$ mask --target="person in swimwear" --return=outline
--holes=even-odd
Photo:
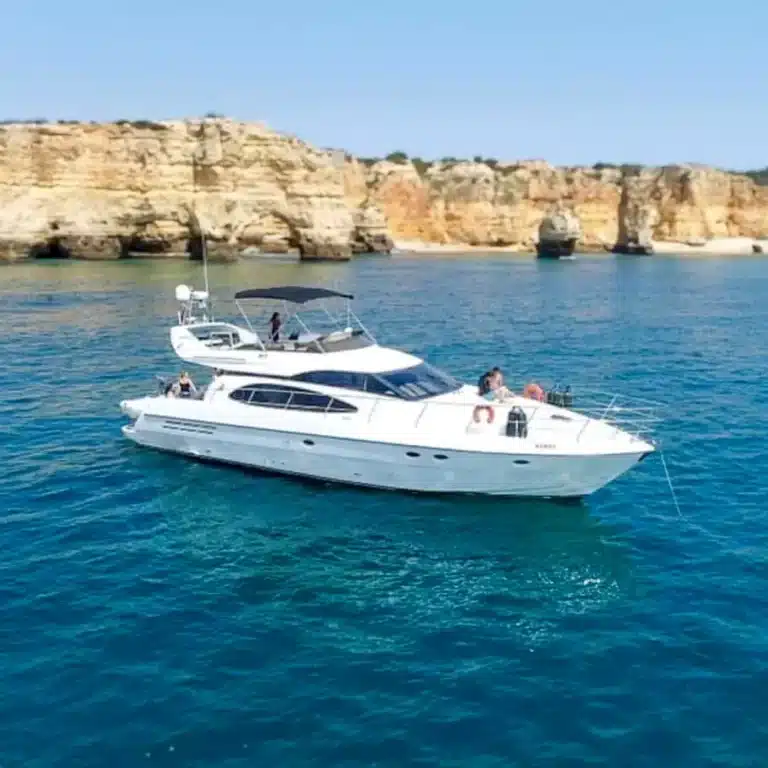
[[[483,375],[480,380],[478,388],[478,395],[489,402],[493,402],[503,398],[505,393],[509,391],[503,385],[503,376],[499,367],[494,367],[492,370]],[[480,423],[480,415],[484,410],[487,414],[487,423],[492,423],[495,417],[495,413],[492,406],[479,405],[474,408],[473,415],[473,419],[476,423]]]
[[[271,342],[275,343],[279,342],[280,331],[282,323],[279,312],[274,312],[271,317],[269,323],[270,330],[269,331],[269,337]]]
[[[503,401],[513,396],[512,391],[506,386],[503,374],[500,368],[496,367],[491,371],[492,379],[495,383],[493,388],[495,400]]]
[[[171,390],[171,394],[175,397],[180,398],[191,398],[197,394],[197,390],[193,382],[186,371],[182,371],[178,380]]]

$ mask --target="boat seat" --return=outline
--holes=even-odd
[[[351,331],[342,330],[339,330],[328,333],[323,339],[324,342],[329,342],[331,343],[341,341],[350,338],[352,334]]]

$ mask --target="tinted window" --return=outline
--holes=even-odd
[[[376,376],[362,373],[341,371],[312,371],[292,377],[296,380],[308,382],[322,385],[348,389],[376,394],[393,396],[397,394],[391,387],[379,380]]]
[[[331,398],[326,395],[298,390],[294,390],[293,394],[288,405],[289,409],[321,411],[325,411],[330,404]]]
[[[291,393],[290,388],[284,386],[268,384],[262,385],[250,385],[236,390],[230,394],[230,398],[249,404],[276,407],[284,407],[288,401]]]
[[[368,375],[366,382],[366,391],[373,394],[389,396],[398,396],[398,394],[393,387],[376,376],[372,375]]]
[[[330,404],[329,411],[339,413],[343,412],[344,413],[356,412],[357,408],[350,404],[340,400],[333,398]]]
[[[392,388],[401,397],[411,400],[416,400],[456,391],[462,384],[450,376],[426,363],[423,363],[409,368],[376,375],[382,382]]]
[[[328,386],[364,391],[366,375],[352,372],[336,371],[312,371],[305,373],[293,377],[297,380]]]
[[[244,403],[266,407],[285,408],[292,410],[301,410],[325,412],[356,412],[357,408],[352,405],[326,395],[288,386],[264,383],[245,386],[230,393],[229,398]]]

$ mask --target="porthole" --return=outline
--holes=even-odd
[[[513,463],[517,465],[525,465],[530,464],[530,461],[522,459],[518,459],[513,461]]]
[[[413,458],[420,457],[420,453],[412,451],[408,451],[407,453],[406,451],[406,456]]]
[[[435,454],[434,457],[437,460],[445,460],[449,457],[443,454]]]
[[[304,441],[303,439],[303,443],[308,446],[312,446],[316,443],[314,441],[309,439],[305,439]]]

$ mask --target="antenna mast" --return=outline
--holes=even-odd
[[[208,318],[213,321],[213,316],[211,311],[211,301],[209,285],[207,250],[207,241],[205,229],[202,224],[198,214],[197,203],[197,159],[194,154],[192,158],[193,174],[193,193],[194,197],[192,215],[192,219],[199,234],[204,277],[204,288],[206,295],[206,305]]]
[[[207,260],[207,241],[205,233],[202,227],[200,227],[201,237],[201,244],[203,265],[205,289],[206,293],[209,294],[208,263]]]

